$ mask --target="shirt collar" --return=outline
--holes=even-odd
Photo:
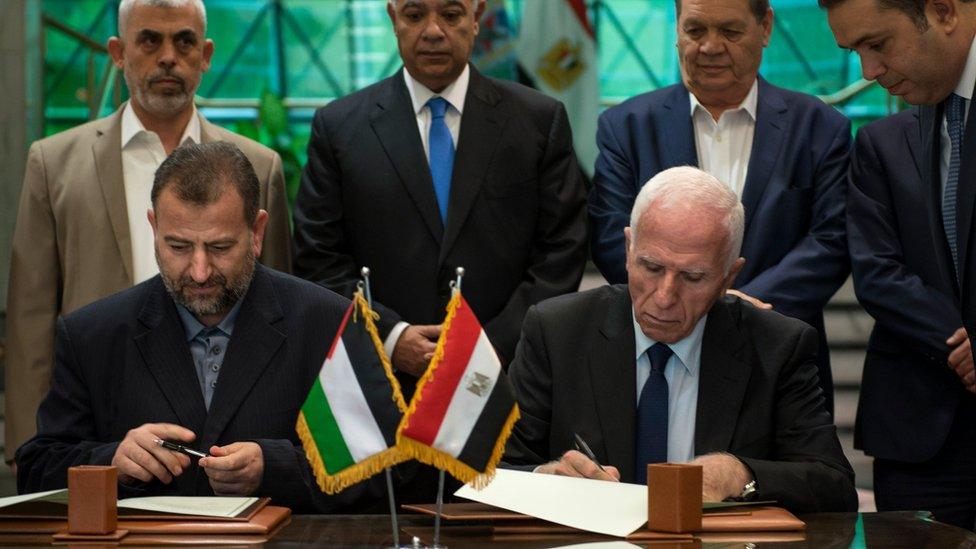
[[[697,375],[700,365],[701,347],[704,329],[708,315],[706,314],[698,321],[690,334],[683,339],[668,345],[689,374]],[[658,341],[647,336],[641,329],[634,316],[633,310],[631,309],[635,336],[635,361]]]
[[[435,93],[415,79],[410,75],[408,70],[404,68],[403,73],[405,81],[411,100],[415,114],[419,115],[429,99],[436,96],[442,97],[460,113],[463,113],[464,104],[470,78],[470,66],[466,65],[458,78],[439,93]]]
[[[223,333],[229,338],[233,333],[235,321],[242,303],[244,299],[239,299],[220,323],[211,329],[205,326],[188,310],[183,306],[177,303],[177,310],[184,327],[186,340],[191,341],[203,332],[209,330],[218,330]]]
[[[976,37],[971,44],[964,70],[958,83],[954,91],[955,94],[962,97],[967,100],[973,99],[974,86],[976,83]]]
[[[758,76],[746,96],[740,105],[733,109],[729,109],[724,112],[734,112],[740,110],[744,110],[755,122],[758,102]],[[693,117],[698,109],[711,116],[706,107],[700,103],[695,95],[689,91],[690,107],[690,115]]]
[[[134,138],[144,132],[148,132],[143,124],[139,119],[128,101],[123,108],[121,129],[122,147],[124,150]],[[197,144],[201,142],[201,128],[198,113],[194,104],[193,107],[193,112],[179,142],[182,146],[188,139]]]

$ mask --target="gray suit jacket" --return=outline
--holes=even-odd
[[[133,285],[131,247],[124,189],[121,149],[121,108],[112,115],[35,142],[30,149],[14,235],[7,308],[8,353],[5,371],[6,402],[5,458],[11,460],[17,447],[34,434],[37,408],[50,385],[56,318]],[[290,233],[281,162],[277,153],[253,141],[213,125],[201,116],[201,141],[228,141],[238,146],[252,162],[261,184],[261,206],[270,215],[261,262],[279,270],[290,271]]]
[[[770,499],[795,512],[854,511],[857,507],[852,470],[837,439],[836,430],[826,412],[816,370],[817,333],[803,322],[769,311],[760,311],[736,299],[718,301],[710,310],[703,337],[694,442],[696,456],[721,450],[737,457],[754,472],[759,499]],[[514,465],[540,464],[557,458],[572,447],[573,431],[587,440],[599,461],[617,466],[625,483],[634,479],[636,407],[635,347],[630,295],[624,284],[551,299],[528,310],[516,356],[509,369],[522,415],[508,443],[505,462]]]

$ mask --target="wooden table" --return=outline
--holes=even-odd
[[[716,548],[853,549],[881,547],[886,548],[976,548],[976,534],[933,521],[927,513],[890,512],[886,513],[831,513],[800,516],[807,522],[807,531],[787,534],[726,535],[724,539],[713,534],[692,542],[634,543],[635,547],[687,549]],[[389,515],[297,515],[267,543],[264,547],[327,547],[331,548],[388,547],[392,544]],[[489,524],[459,526],[444,524],[441,542],[453,549],[489,547],[522,548],[560,547],[592,542],[621,540],[593,534],[512,536],[492,536]],[[422,540],[430,542],[433,519],[427,516],[400,515],[401,544],[409,544],[412,535],[428,536]],[[51,541],[50,534],[16,537],[0,535],[0,546],[48,545]],[[204,542],[201,538],[189,539],[184,538],[184,542]],[[796,541],[785,541],[792,536]]]
[[[829,513],[800,516],[808,523],[801,542],[761,541],[759,536],[742,535],[726,541],[705,538],[701,543],[635,545],[655,548],[668,547],[682,548],[701,547],[741,548],[750,541],[758,548],[782,547],[790,549],[813,548],[817,549],[874,547],[895,548],[976,548],[976,534],[932,520],[927,513],[903,512],[881,513]],[[384,515],[359,516],[295,516],[265,547],[295,547],[301,545],[325,547],[388,547],[392,541],[389,517]],[[488,526],[458,526],[444,525],[441,542],[454,549],[488,547],[506,547],[529,548],[556,547],[596,541],[612,541],[617,538],[586,534],[545,536],[492,537]],[[433,519],[416,515],[400,515],[401,530],[410,533],[429,533],[432,529]],[[409,534],[401,532],[401,545],[410,542]]]

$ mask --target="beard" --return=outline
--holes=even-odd
[[[222,314],[228,312],[246,294],[254,274],[256,259],[252,251],[248,250],[242,268],[229,279],[221,273],[215,270],[205,283],[198,283],[189,276],[185,275],[177,278],[169,275],[163,267],[157,250],[156,254],[157,262],[160,266],[160,275],[168,292],[176,302],[198,317]],[[212,286],[217,285],[221,290],[212,296],[194,296],[186,290]]]
[[[141,79],[132,71],[124,71],[124,77],[132,98],[144,109],[155,116],[165,117],[172,116],[183,111],[192,103],[198,82],[191,81],[166,69],[160,69]],[[152,90],[152,85],[157,81],[164,78],[177,80],[181,83],[179,91],[168,93],[157,93]]]

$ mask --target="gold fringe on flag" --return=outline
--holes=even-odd
[[[484,472],[480,472],[449,454],[430,446],[402,435],[403,430],[408,427],[409,421],[422,399],[423,390],[426,384],[434,380],[435,372],[443,359],[446,345],[446,338],[461,302],[461,293],[456,291],[447,307],[447,313],[441,328],[441,333],[429,367],[417,384],[413,398],[397,431],[397,445],[405,456],[447,472],[457,479],[478,489],[485,488],[493,479],[496,467],[504,452],[506,442],[520,415],[518,404],[514,405],[496,442]]]
[[[296,430],[303,447],[318,486],[326,494],[336,494],[351,486],[377,474],[387,468],[408,460],[410,456],[406,455],[395,446],[373,455],[362,461],[354,464],[333,475],[328,473],[305,419],[304,414],[300,412],[297,421]]]
[[[379,335],[375,322],[380,316],[377,312],[371,309],[361,289],[354,294],[353,299],[356,304],[354,311],[354,322],[358,313],[362,312],[365,323],[366,329],[370,336],[384,369],[385,374],[392,387],[392,397],[401,413],[407,409],[406,403],[402,395],[400,384],[393,372],[391,361],[386,355],[383,343]]]

